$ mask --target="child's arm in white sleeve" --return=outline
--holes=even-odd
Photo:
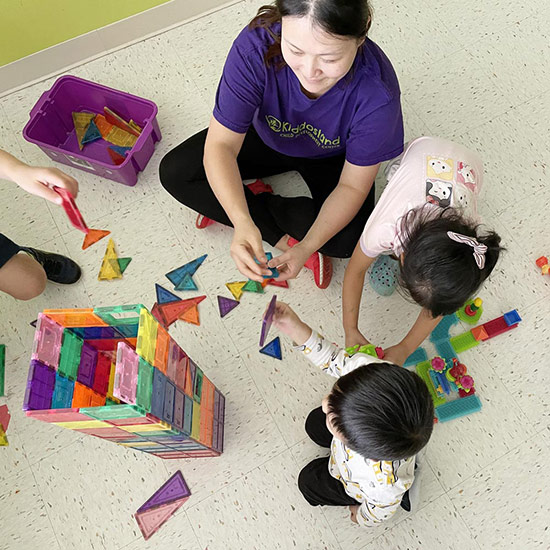
[[[351,356],[343,349],[338,347],[334,344],[329,342],[321,335],[315,331],[312,331],[311,335],[305,343],[297,348],[304,353],[312,363],[319,367],[328,374],[337,378],[349,372],[362,365],[378,361],[374,358],[363,354],[358,354]]]

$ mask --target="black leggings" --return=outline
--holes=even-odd
[[[302,176],[313,197],[285,197],[274,194],[263,193],[255,195],[245,187],[245,194],[251,218],[259,229],[264,240],[273,246],[286,234],[298,240],[302,240],[316,219],[325,200],[338,184],[345,160],[344,154],[318,159],[307,159],[283,155],[266,146],[252,127],[246,135],[237,160],[242,180],[261,178],[295,170]],[[209,218],[228,226],[232,225],[223,208],[215,196],[208,182],[203,164],[204,147],[207,133],[206,129],[188,139],[168,153],[162,160],[160,166],[160,180],[165,189],[181,203]],[[345,258],[350,257],[364,228],[366,222],[374,207],[374,185],[367,198],[352,221],[325,244],[319,251],[329,256]]]
[[[298,480],[298,486],[304,497],[312,506],[322,505],[341,506],[358,505],[358,502],[347,494],[342,483],[329,474],[328,464],[329,458],[325,457],[313,460],[301,470]],[[326,427],[326,416],[321,407],[310,412],[306,420],[305,428],[308,435],[315,443],[322,447],[330,448],[333,436]]]

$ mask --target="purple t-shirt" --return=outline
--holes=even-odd
[[[310,99],[301,90],[299,80],[287,65],[280,69],[265,66],[264,53],[275,39],[263,28],[251,29],[245,28],[235,40],[227,58],[217,92],[213,115],[218,122],[237,133],[246,133],[252,123],[265,145],[285,155],[306,158],[319,158],[345,153],[347,161],[355,165],[368,166],[396,157],[403,151],[403,128],[399,84],[391,63],[375,43],[367,39],[357,55],[350,73],[318,99]],[[271,28],[276,33],[280,33],[280,23]]]

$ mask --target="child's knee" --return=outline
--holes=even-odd
[[[30,300],[42,294],[46,286],[47,276],[41,264],[26,254],[21,253],[12,257],[2,268],[0,272],[0,289],[19,300]]]

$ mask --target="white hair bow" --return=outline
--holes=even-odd
[[[465,244],[471,246],[473,249],[473,254],[477,265],[480,270],[484,268],[485,264],[485,254],[488,250],[487,246],[478,242],[477,239],[450,231],[447,232],[448,237],[457,242]]]

